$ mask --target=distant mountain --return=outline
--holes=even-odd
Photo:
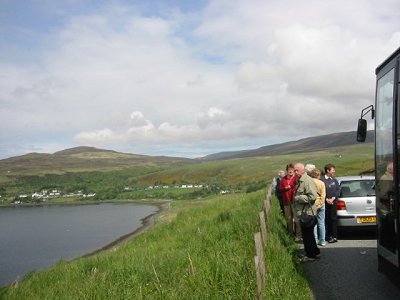
[[[334,147],[346,146],[357,144],[356,139],[356,132],[343,132],[301,139],[297,141],[292,141],[279,144],[266,146],[251,150],[247,150],[215,153],[198,159],[191,159],[178,157],[152,156],[123,153],[111,150],[107,150],[84,146],[67,149],[50,154],[42,153],[31,153],[24,155],[0,160],[0,174],[6,174],[13,172],[31,174],[31,172],[44,174],[50,172],[60,173],[80,171],[105,170],[138,167],[160,167],[178,163],[194,163],[202,161],[224,160],[228,159],[288,154],[292,153],[316,151]],[[373,132],[368,132],[366,143],[373,143],[374,136]]]
[[[94,147],[84,146],[80,146],[78,147],[72,148],[59,151],[54,153],[54,155],[67,155],[91,152],[104,152],[117,153],[116,151],[110,150],[99,149]]]
[[[354,145],[358,143],[356,140],[356,131],[336,133],[319,136],[304,138],[296,141],[292,141],[274,145],[264,146],[256,149],[248,150],[224,152],[217,153],[206,156],[200,159],[204,161],[221,160],[239,158],[262,156],[268,156],[288,154],[294,153],[316,151],[336,147]],[[369,130],[365,143],[374,143],[374,132]]]
[[[116,152],[112,150],[107,150],[90,147],[82,146],[55,152],[54,154],[40,153],[32,153],[0,160],[0,172],[27,172],[31,171],[40,172],[65,172],[72,171],[101,170],[130,167],[137,167],[141,166],[152,167],[178,163],[187,163],[194,162],[194,160],[185,158],[160,156],[150,156]]]

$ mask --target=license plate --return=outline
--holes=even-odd
[[[357,223],[376,223],[376,217],[374,216],[370,216],[372,217],[358,217],[357,219]]]

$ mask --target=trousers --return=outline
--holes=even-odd
[[[337,233],[337,200],[335,200],[332,205],[326,204],[325,207],[325,216],[326,232],[326,236],[329,238],[337,238],[338,234]]]
[[[320,255],[320,251],[316,243],[316,241],[314,237],[314,227],[306,228],[303,226],[301,226],[301,229],[304,247],[305,252],[306,256],[310,258],[315,258],[319,253]]]
[[[326,240],[325,218],[325,205],[320,208],[317,211],[316,218],[317,216],[317,224],[314,228],[314,234],[315,240],[317,240],[321,243],[325,242]]]

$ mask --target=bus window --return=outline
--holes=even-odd
[[[376,138],[376,179],[377,195],[376,200],[378,220],[378,228],[379,238],[378,247],[381,252],[385,252],[388,260],[397,261],[395,254],[397,250],[397,241],[395,237],[396,233],[395,226],[396,216],[395,218],[394,203],[395,196],[394,189],[394,174],[396,174],[396,168],[393,163],[393,132],[394,84],[394,69],[392,69],[378,80],[376,97],[376,118],[375,122]]]
[[[393,151],[393,144],[392,140],[393,126],[393,89],[394,71],[393,69],[389,72],[378,81],[377,92],[376,119],[375,127],[377,134],[376,148],[378,159],[380,160],[379,164],[380,170],[384,173],[386,169],[386,166],[388,158],[392,161]]]

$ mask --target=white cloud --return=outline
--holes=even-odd
[[[107,128],[105,128],[106,129],[92,131],[80,132],[80,133],[76,135],[75,139],[78,143],[96,145],[106,145],[112,143],[118,142],[120,140],[124,137],[115,133],[111,130]]]
[[[332,132],[354,130],[361,109],[374,101],[374,68],[400,45],[400,18],[395,0],[385,0],[384,4],[373,1],[339,1],[327,3],[318,1],[243,1],[214,0],[201,10],[189,12],[173,8],[161,11],[151,11],[147,4],[132,5],[113,2],[74,14],[57,13],[65,20],[40,35],[44,44],[32,50],[36,59],[23,64],[0,59],[0,126],[2,130],[0,157],[6,157],[12,152],[3,150],[10,144],[20,145],[20,149],[53,143],[49,150],[81,144],[99,146],[130,152],[140,151],[145,154],[160,153],[164,148],[171,155],[174,149],[179,153],[204,153],[205,149],[220,151],[294,138]],[[28,54],[31,45],[25,45]]]
[[[207,115],[211,118],[212,118],[225,115],[225,112],[222,110],[215,107],[212,107],[208,110]]]

